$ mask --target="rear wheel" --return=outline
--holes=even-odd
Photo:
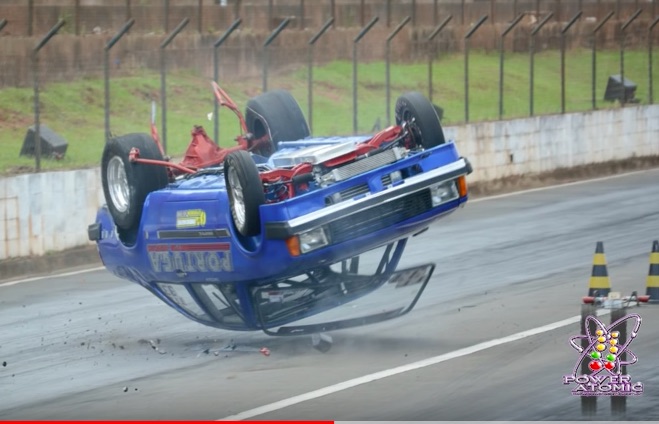
[[[397,125],[408,123],[416,144],[421,145],[425,150],[445,143],[446,141],[437,111],[433,104],[423,95],[417,92],[408,92],[398,98],[395,107],[395,116]]]
[[[248,131],[254,135],[255,139],[259,139],[267,135],[270,143],[262,144],[260,148],[252,151],[257,154],[268,157],[275,152],[277,143],[281,141],[296,141],[310,136],[310,130],[298,103],[289,92],[282,90],[273,90],[250,99],[247,104],[245,119]]]
[[[236,151],[229,154],[225,160],[224,165],[225,178],[231,213],[234,225],[240,234],[247,237],[259,235],[261,226],[259,207],[266,202],[262,184],[257,167],[249,153],[245,151]]]
[[[166,167],[130,162],[129,155],[133,147],[139,149],[140,157],[145,159],[164,160],[156,144],[149,134],[129,134],[111,139],[105,145],[102,157],[102,183],[106,202],[116,226],[121,230],[132,230],[137,228],[141,218],[144,202],[148,194],[166,186],[168,182]]]

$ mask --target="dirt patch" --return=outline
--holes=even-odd
[[[508,177],[485,182],[476,182],[469,185],[470,195],[475,198],[507,193],[541,187],[567,183],[646,169],[659,168],[659,156],[647,156],[580,166],[569,168],[561,168],[545,173],[518,175]]]
[[[0,122],[3,122],[3,127],[13,130],[21,129],[21,130],[26,128],[33,124],[33,118],[28,115],[23,114],[16,111],[4,108],[0,108]]]

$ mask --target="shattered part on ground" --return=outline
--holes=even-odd
[[[316,333],[312,335],[312,344],[314,348],[322,353],[326,353],[331,349],[333,342],[331,335],[323,333]]]
[[[147,344],[154,350],[160,354],[167,354],[166,350],[159,348],[158,345],[160,343],[160,339],[155,340],[157,341],[152,340],[140,339],[137,343],[143,344]]]

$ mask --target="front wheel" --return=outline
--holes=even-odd
[[[249,153],[240,149],[229,154],[225,160],[224,167],[226,186],[233,223],[240,234],[247,237],[259,235],[261,226],[259,208],[265,201],[265,195],[257,167]]]
[[[110,139],[105,145],[102,157],[102,182],[106,203],[116,226],[121,230],[133,230],[137,228],[141,218],[144,202],[148,194],[166,186],[168,182],[166,167],[130,162],[129,157],[132,148],[138,148],[141,158],[159,160],[163,160],[160,150],[150,135],[140,133],[127,135]]]
[[[434,106],[425,96],[418,92],[408,92],[398,98],[395,107],[395,117],[397,125],[408,124],[416,144],[428,149],[446,143],[445,138],[441,124],[440,119]]]

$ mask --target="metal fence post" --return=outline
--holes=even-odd
[[[109,57],[111,49],[119,40],[132,26],[136,20],[131,19],[122,26],[122,27],[112,38],[106,45],[104,49],[104,77],[105,99],[105,141],[107,142],[110,137],[110,108],[109,71]]]
[[[178,33],[180,33],[189,22],[190,18],[184,18],[179,24],[163,41],[160,46],[161,76],[161,95],[162,121],[162,143],[164,152],[167,153],[167,108],[166,85],[166,48]]]
[[[650,25],[648,29],[648,65],[649,101],[650,105],[654,103],[653,98],[653,67],[652,63],[653,59],[653,50],[652,31],[659,21],[659,17],[656,17]]]
[[[126,7],[125,5],[126,11],[126,19],[127,21],[131,19],[132,17],[131,4],[131,0],[126,0]]]
[[[34,95],[35,130],[34,135],[35,161],[35,166],[38,173],[41,169],[41,153],[40,120],[39,97],[39,77],[38,54],[39,52],[49,41],[65,24],[65,20],[59,20],[49,31],[37,44],[34,48],[32,53],[33,71]]]
[[[625,413],[626,409],[626,396],[611,396],[611,411],[613,415],[620,415]],[[618,332],[619,330],[618,344],[623,347],[626,343],[628,338],[627,326],[627,322],[624,321],[615,327]],[[627,308],[622,305],[611,310],[611,324],[615,324],[619,320],[625,317],[627,313]],[[623,349],[619,354],[619,359],[621,363],[626,362],[627,358],[626,350]],[[622,375],[627,375],[626,365],[620,365],[620,370],[617,371]]]
[[[217,83],[219,79],[219,48],[231,34],[235,30],[236,30],[241,23],[241,19],[236,19],[220,38],[215,41],[213,45],[214,48],[213,53],[213,80]],[[214,120],[214,140],[219,146],[219,104],[217,98],[214,99],[214,112],[213,116]]]
[[[428,78],[429,94],[428,96],[431,103],[433,102],[433,67],[434,53],[434,48],[429,48],[428,67]],[[426,41],[431,43],[434,39],[451,20],[453,15],[449,15],[442,23],[438,25],[428,37]],[[431,46],[434,47],[434,44]]]
[[[75,0],[74,5],[74,34],[76,35],[80,35],[80,0]]]
[[[390,45],[391,41],[403,28],[412,18],[409,16],[403,19],[395,29],[390,33],[386,39],[386,58],[385,62],[386,68],[386,84],[385,82],[386,90],[386,118],[387,126],[391,125],[390,112],[391,107],[390,102]]]
[[[610,11],[603,19],[595,28],[592,33],[592,88],[592,109],[596,109],[596,46],[597,42],[596,41],[597,33],[602,27],[616,12]]]
[[[299,14],[300,18],[299,29],[304,29],[306,28],[305,21],[305,7],[304,0],[300,0],[299,7]]]
[[[266,40],[263,45],[263,92],[267,91],[268,72],[269,60],[268,51],[268,47],[276,38],[280,33],[290,22],[290,18],[285,18],[280,24],[270,35]]]
[[[170,5],[170,1],[168,0],[164,0],[164,20],[163,24],[164,32],[167,33],[169,32],[169,25]]]
[[[625,31],[628,26],[642,13],[642,9],[639,9],[622,25],[620,33],[620,68],[621,84],[620,89],[622,92],[620,96],[621,104],[626,103],[626,92],[625,88],[624,67],[624,59],[625,37]]]
[[[582,11],[580,11],[561,29],[560,44],[561,50],[560,55],[561,53],[561,113],[565,113],[565,34],[572,26],[582,15]]]
[[[584,336],[591,334],[595,334],[596,329],[596,324],[593,320],[587,321],[588,315],[589,316],[597,317],[597,307],[592,303],[590,304],[582,304],[581,307],[580,334]],[[597,409],[597,396],[580,396],[581,412],[583,416],[595,416]],[[585,356],[581,364],[581,374],[586,375],[590,374],[589,364],[590,360],[589,356]],[[581,345],[583,349],[588,349],[590,342],[587,337],[581,338]],[[587,329],[586,326],[587,322],[590,324]]]
[[[197,11],[197,30],[200,35],[203,31],[202,27],[203,15],[203,0],[198,0]]]
[[[481,25],[487,20],[488,16],[484,15],[478,20],[466,34],[464,38],[465,39],[464,54],[464,74],[465,96],[465,122],[469,122],[469,65],[469,50],[470,38]]]
[[[28,0],[28,4],[27,23],[27,35],[31,37],[33,35],[34,7],[34,0]]]
[[[530,116],[534,116],[534,66],[535,44],[535,36],[539,31],[549,20],[553,16],[553,12],[549,12],[537,25],[531,32],[530,53],[530,76],[529,80],[530,88]]]
[[[353,71],[353,133],[356,134],[358,129],[358,120],[357,115],[358,111],[357,98],[357,45],[361,39],[377,22],[380,19],[376,16],[360,31],[353,41],[352,63]]]
[[[310,130],[313,134],[313,50],[316,42],[332,25],[334,21],[334,18],[330,18],[325,23],[321,29],[309,40],[308,55],[308,113],[307,119]]]
[[[504,39],[507,34],[519,23],[524,16],[524,14],[520,14],[515,18],[505,30],[501,33],[500,40],[499,51],[500,55],[499,66],[499,120],[501,120],[503,115],[503,97],[504,75]]]

